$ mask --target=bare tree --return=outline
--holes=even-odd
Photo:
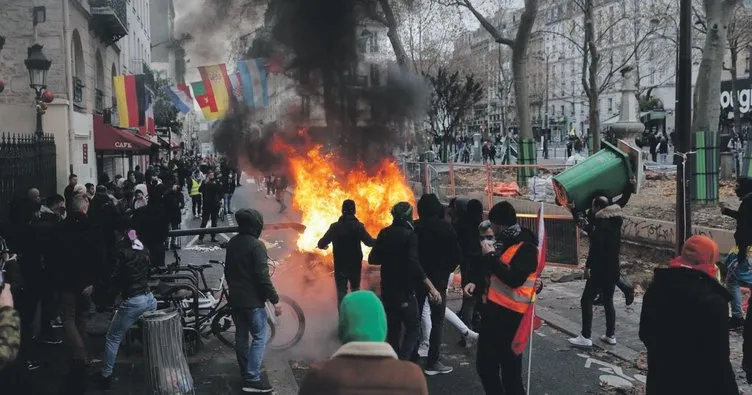
[[[440,66],[446,66],[453,70],[451,63],[452,45],[462,32],[464,26],[460,23],[459,18],[447,18],[445,9],[435,2],[430,0],[414,0],[413,5],[402,10],[401,28],[411,68],[417,73],[434,74]]]
[[[497,43],[510,47],[512,54],[511,58],[515,103],[516,101],[516,113],[520,128],[520,137],[524,140],[533,140],[532,124],[530,117],[530,101],[528,89],[528,72],[527,68],[528,60],[528,45],[534,25],[538,9],[538,0],[525,0],[514,39],[507,37],[499,27],[495,26],[474,6],[470,0],[442,0],[442,4],[454,6],[463,7],[470,11],[480,23],[483,29],[487,31]],[[534,163],[537,158],[524,158],[524,150],[519,150],[518,163]]]
[[[403,68],[408,67],[409,59],[402,42],[399,31],[399,24],[396,9],[400,0],[365,0],[365,10],[368,18],[381,24],[387,28],[387,34],[395,54],[398,65]],[[410,3],[405,3],[404,6],[410,6]],[[401,0],[405,2],[410,0]]]
[[[734,128],[736,133],[741,133],[741,116],[738,85],[738,64],[739,54],[743,51],[749,50],[752,45],[752,24],[750,21],[752,14],[747,10],[742,7],[737,6],[732,15],[727,27],[727,47],[730,59],[730,66],[723,65],[724,70],[729,71],[731,76],[734,119]],[[749,68],[749,65],[744,66]]]

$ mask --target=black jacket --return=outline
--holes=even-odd
[[[331,243],[333,247],[334,264],[335,270],[360,270],[363,258],[361,243],[373,248],[375,241],[355,215],[350,214],[346,214],[341,216],[337,222],[331,224],[329,228],[322,238],[318,241],[318,248],[323,249],[327,247]]]
[[[418,247],[418,238],[411,225],[402,221],[395,221],[393,224],[381,230],[371,251],[368,260],[371,265],[381,265],[381,287],[382,297],[386,303],[404,303],[410,295],[414,294],[415,286],[427,278],[419,262]]]
[[[602,209],[593,215],[589,215],[589,221],[582,227],[589,235],[590,242],[588,256],[586,263],[586,267],[590,269],[592,277],[606,281],[617,281],[620,271],[620,257],[621,229],[623,221],[621,206],[615,204]]]
[[[450,223],[441,218],[443,213],[443,207],[435,195],[424,195],[418,203],[418,210],[420,219],[416,224],[415,231],[418,237],[419,260],[422,268],[435,287],[442,293],[447,287],[449,274],[454,271],[461,259],[461,253],[457,234]]]
[[[21,280],[24,286],[42,286],[44,278],[43,274],[48,264],[46,260],[55,251],[50,250],[50,246],[54,225],[48,222],[35,218],[29,223],[20,226],[16,245],[17,249],[19,267],[21,275]]]
[[[226,248],[225,269],[225,275],[228,283],[229,293],[229,302],[232,307],[244,309],[264,307],[267,300],[274,304],[279,303],[279,297],[273,285],[269,274],[267,250],[263,242],[259,240],[262,226],[260,222],[249,228],[240,228],[239,233],[230,240]]]
[[[490,275],[493,274],[501,281],[510,287],[515,288],[519,287],[524,284],[528,276],[534,272],[537,268],[538,258],[537,237],[529,229],[523,228],[519,235],[506,239],[496,240],[500,242],[496,247],[496,251],[485,255],[480,259],[478,267],[472,270],[473,275],[472,282],[476,284],[476,288],[475,293],[483,292],[487,289]],[[501,262],[501,257],[508,248],[520,242],[523,243],[508,266]]]
[[[727,209],[722,209],[722,214],[729,216],[736,219],[737,225],[734,237],[736,244],[739,248],[740,259],[746,256],[746,251],[749,246],[752,245],[752,193],[743,196],[738,211]]]
[[[179,189],[176,191],[170,189],[165,193],[164,200],[165,208],[167,216],[170,222],[180,224],[182,217],[182,209],[184,208],[185,202],[184,196],[181,190]]]
[[[77,293],[98,281],[97,276],[105,260],[104,244],[100,230],[96,228],[85,214],[70,212],[66,218],[53,228],[52,241],[54,254],[51,254],[50,259],[51,268],[56,275],[59,290]]]
[[[218,209],[221,201],[224,195],[223,188],[221,184],[215,180],[211,182],[204,181],[199,188],[199,190],[203,197],[203,206],[204,210]]]
[[[113,272],[111,276],[111,286],[114,291],[121,294],[123,300],[127,299],[138,294],[149,290],[148,284],[150,263],[148,250],[139,250],[133,249],[129,240],[126,239],[118,243],[117,250],[117,257]]]
[[[169,218],[163,204],[150,202],[149,204],[138,209],[133,212],[133,222],[134,228],[137,232],[139,239],[146,245],[151,245],[161,243],[166,240],[169,229]]]
[[[647,395],[677,394],[698,395],[739,395],[734,372],[730,362],[729,336],[727,327],[729,294],[719,282],[704,273],[688,268],[661,268],[655,270],[655,276],[644,297],[640,321],[639,336],[648,349]]]

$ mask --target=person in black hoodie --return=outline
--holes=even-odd
[[[418,238],[414,231],[412,206],[406,202],[399,202],[392,208],[393,224],[380,231],[368,259],[370,264],[381,266],[381,296],[386,311],[388,328],[387,341],[403,361],[411,358],[419,340],[419,321],[420,313],[415,293],[416,286],[421,283],[428,289],[430,300],[436,303],[441,302],[441,294],[427,277],[420,264],[418,253]],[[402,325],[406,328],[402,339]]]
[[[511,345],[524,314],[530,306],[533,292],[536,292],[535,275],[538,258],[537,237],[529,230],[520,226],[517,222],[516,211],[509,202],[496,203],[489,212],[488,217],[496,236],[496,243],[481,242],[483,255],[473,273],[472,281],[465,286],[464,291],[468,295],[482,294],[484,302],[480,307],[482,317],[481,322],[476,365],[486,395],[525,395],[525,390],[522,381],[522,357],[513,352]]]
[[[149,255],[126,219],[120,217],[115,225],[116,233],[116,262],[109,276],[108,287],[117,294],[121,294],[121,301],[109,326],[105,340],[105,348],[102,368],[100,373],[94,377],[96,383],[102,389],[109,389],[118,350],[125,334],[143,313],[156,310],[158,303],[150,291],[148,284],[150,264]]]
[[[205,228],[211,218],[211,227],[217,227],[217,218],[221,202],[224,196],[223,189],[220,183],[216,181],[214,171],[210,171],[206,174],[206,178],[201,185],[199,190],[203,197],[203,211],[202,215],[201,228]],[[211,241],[216,243],[216,234],[211,234]],[[204,236],[203,234],[198,237],[198,243],[203,242]]]
[[[319,240],[317,245],[319,249],[327,249],[329,244],[333,244],[335,286],[337,290],[338,307],[347,293],[348,283],[351,292],[358,291],[360,287],[363,256],[361,243],[373,248],[375,241],[356,216],[356,206],[353,200],[348,199],[342,202],[342,215],[337,222],[331,224],[324,236]]]
[[[165,254],[164,243],[167,238],[169,227],[169,218],[164,203],[164,188],[162,184],[153,186],[153,191],[149,196],[147,205],[136,209],[133,215],[133,225],[141,241],[149,252],[152,267],[165,267]]]
[[[87,353],[86,348],[86,329],[93,286],[97,280],[98,267],[105,259],[104,243],[99,230],[92,224],[87,215],[89,204],[85,196],[74,196],[67,204],[68,216],[53,229],[52,241],[54,254],[51,254],[52,265],[57,276],[57,282],[60,293],[60,311],[63,324],[64,342],[71,351],[71,359],[70,370],[64,385],[64,394],[77,395],[85,393],[85,382]]]
[[[171,229],[175,230],[180,228],[182,217],[182,211],[185,205],[185,199],[179,184],[173,184],[165,195],[165,209],[167,214]],[[179,237],[172,237],[170,240],[170,249],[179,249],[178,243]]]
[[[269,276],[267,249],[259,238],[263,228],[263,217],[258,211],[250,209],[240,209],[235,215],[239,230],[238,234],[231,239],[226,247],[225,274],[228,283],[229,295],[228,300],[231,307],[236,329],[236,354],[244,381],[242,388],[243,392],[272,393],[272,387],[261,377],[261,366],[265,349],[267,325],[267,313],[264,305],[268,301],[275,306],[275,314],[279,316],[282,312],[279,297]],[[249,333],[252,341],[249,347]]]
[[[473,277],[472,269],[476,267],[482,255],[480,242],[479,244],[479,234],[478,227],[483,219],[483,207],[481,202],[476,199],[459,198],[454,200],[453,204],[450,203],[455,231],[457,233],[462,255],[460,262],[461,284],[463,288],[468,284]],[[478,329],[475,324],[478,320],[476,314],[476,306],[480,300],[480,294],[475,294],[471,296],[467,295],[463,295],[461,310],[459,315],[465,324],[476,330]],[[470,346],[466,342],[465,346]],[[461,342],[465,342],[464,338]]]
[[[613,302],[613,295],[620,276],[620,259],[621,227],[623,222],[621,206],[617,204],[610,204],[609,199],[604,196],[597,196],[592,202],[593,221],[588,225],[588,233],[590,237],[590,246],[586,263],[585,274],[587,281],[581,298],[582,320],[582,332],[579,336],[569,339],[569,343],[578,347],[592,347],[591,333],[593,312],[593,302],[599,294],[605,310],[606,320],[606,334],[601,336],[600,340],[611,345],[615,345],[615,310]]]
[[[716,264],[719,256],[718,245],[709,237],[697,235],[688,239],[683,246],[681,255],[670,262],[668,268],[656,268],[654,278],[643,298],[639,330],[639,337],[646,346],[648,367],[646,395],[682,394],[738,395],[739,391],[734,371],[729,358],[730,352],[729,337],[727,329],[728,305],[731,296],[716,279],[717,269]]]
[[[446,374],[453,372],[453,368],[445,365],[439,360],[446,307],[446,291],[450,274],[454,271],[461,259],[461,253],[457,235],[451,224],[444,220],[444,208],[435,194],[424,194],[417,204],[419,217],[415,230],[418,237],[418,244],[419,260],[422,268],[428,278],[435,286],[441,295],[441,303],[430,303],[431,317],[431,330],[429,342],[429,349],[424,371],[427,375]],[[423,306],[428,295],[424,287],[417,287],[416,292],[419,313],[423,311]],[[417,361],[417,347],[412,358]]]

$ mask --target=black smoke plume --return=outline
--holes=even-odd
[[[368,167],[392,155],[394,147],[401,144],[408,121],[423,115],[427,106],[428,88],[423,78],[406,72],[395,66],[389,68],[386,77],[368,84],[364,74],[376,74],[358,57],[367,38],[359,32],[366,21],[365,11],[373,0],[270,0],[264,16],[264,27],[256,32],[254,40],[242,51],[247,58],[263,57],[269,59],[283,53],[286,60],[283,72],[297,80],[298,90],[310,94],[310,102],[323,105],[326,127],[309,127],[309,135],[313,143],[322,144],[329,150],[335,151],[346,167],[351,162],[364,162]],[[285,161],[272,149],[273,135],[289,144],[303,144],[309,142],[299,138],[298,129],[308,126],[305,119],[298,119],[299,113],[291,112],[285,119],[285,128],[274,125],[259,125],[259,112],[239,106],[225,118],[214,126],[215,148],[229,156],[242,155],[256,169],[266,171],[280,166]],[[248,130],[257,126],[258,136]]]

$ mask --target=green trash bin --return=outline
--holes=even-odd
[[[594,193],[601,192],[611,199],[630,190],[633,173],[629,156],[625,153],[607,142],[602,142],[602,149],[582,162],[553,177],[553,184],[557,205],[566,206],[570,203],[574,204],[574,209],[580,211],[589,208]]]

